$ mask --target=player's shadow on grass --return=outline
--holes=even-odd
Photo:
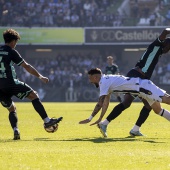
[[[142,138],[144,137],[139,137],[127,136],[126,139],[136,139],[136,141],[141,141],[151,143],[164,143],[166,142],[161,142],[155,141],[155,139],[160,139],[158,138],[154,138],[154,140],[152,138],[152,141],[150,137],[150,139]]]
[[[27,139],[23,139],[25,138],[19,140],[7,139],[0,139],[0,143],[5,143],[18,142],[25,142],[38,141],[56,141],[54,140],[50,140],[50,138],[41,138]]]
[[[96,143],[100,143],[117,142],[133,142],[138,141],[142,142],[155,143],[165,143],[167,142],[155,141],[161,139],[159,138],[149,138],[151,139],[141,138],[130,137],[122,138],[107,138],[97,137],[95,138],[80,138],[64,139],[59,139],[43,138],[35,138],[32,140],[26,140],[22,139],[20,140],[4,139],[0,139],[0,143],[19,142],[36,141],[43,141],[50,142],[55,141],[72,142],[87,142],[85,141]]]
[[[95,143],[101,143],[116,142],[129,142],[140,141],[152,143],[166,143],[164,142],[159,142],[152,140],[144,140],[144,139],[142,140],[138,138],[105,138],[99,137],[101,138],[79,138],[75,139],[63,140],[64,141],[89,141]]]
[[[128,142],[141,141],[151,143],[166,143],[164,142],[159,142],[154,140],[139,138],[130,137],[122,138],[106,138],[98,137],[96,138],[83,138],[67,139],[60,139],[62,140],[56,139],[58,140],[47,138],[36,138],[33,140],[38,141],[56,141],[71,142],[85,142],[83,141],[87,142],[85,141],[96,143],[101,143],[116,142]]]
[[[0,139],[0,143],[6,143],[19,142],[25,142],[29,141],[29,142],[33,140],[28,140],[24,139],[26,140],[22,139],[18,140],[8,139]]]

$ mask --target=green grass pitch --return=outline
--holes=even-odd
[[[19,120],[19,126],[21,134],[21,141],[13,141],[13,132],[11,129],[8,119],[8,113],[6,109],[0,106],[0,169],[3,170],[114,170],[165,170],[170,169],[170,122],[152,112],[147,120],[141,129],[141,132],[147,136],[143,137],[129,137],[129,132],[136,120],[143,105],[140,103],[133,103],[131,107],[125,111],[116,119],[109,124],[108,129],[108,138],[104,139],[101,135],[97,126],[81,125],[78,124],[79,121],[89,117],[96,103],[43,103],[50,117],[56,116],[54,117],[64,116],[63,120],[59,125],[58,131],[52,134],[46,132],[43,128],[43,123],[38,114],[34,110],[31,103],[16,103]],[[117,103],[110,103],[109,108],[104,118],[105,118]],[[170,106],[162,105],[162,107],[170,110]],[[91,121],[93,122],[97,119],[99,115],[98,115]]]

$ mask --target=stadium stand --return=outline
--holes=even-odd
[[[150,16],[152,20],[154,16],[158,18],[159,17],[168,18],[168,13],[165,13],[170,4],[168,0],[118,0],[120,1],[113,0],[100,0],[102,1],[94,0],[49,0],[51,1],[43,0],[27,0],[29,1],[21,0],[16,1],[10,0],[6,1],[0,0],[0,25],[3,26],[36,27],[91,27],[98,26],[102,27],[111,26],[143,26],[150,25]],[[162,22],[158,25],[169,24],[169,22]]]
[[[15,1],[11,0],[6,1],[4,0],[0,0],[0,26],[9,27],[96,27],[139,26],[153,26],[170,25],[169,13],[170,3],[168,0],[164,1],[154,0],[99,0],[26,0],[19,0]],[[81,101],[83,97],[88,101],[93,101],[96,97],[89,99],[87,94],[81,94],[80,90],[88,89],[90,85],[87,80],[86,74],[88,69],[92,67],[100,67],[104,71],[106,63],[106,56],[101,53],[96,54],[90,53],[86,55],[82,53],[74,53],[73,49],[73,53],[69,53],[64,55],[61,53],[57,53],[55,58],[46,59],[44,58],[39,59],[38,57],[30,58],[25,58],[44,75],[48,76],[50,80],[49,86],[46,86],[34,77],[29,75],[18,68],[17,71],[20,79],[25,81],[37,90],[41,96],[40,97],[45,101]],[[165,56],[156,69],[153,76],[154,82],[160,84],[166,84],[170,82],[170,60]],[[120,60],[115,62],[120,66],[121,74],[126,74],[129,69],[124,67],[129,65],[127,64]]]
[[[87,72],[90,68],[95,67],[100,67],[104,73],[106,63],[106,56],[101,53],[96,54],[90,53],[86,54],[82,53],[71,52],[73,53],[64,54],[60,53],[56,54],[56,58],[49,58],[49,56],[40,60],[38,57],[31,58],[24,58],[28,61],[40,71],[45,76],[49,77],[50,81],[48,85],[45,85],[35,77],[31,76],[25,72],[23,72],[23,68],[17,67],[16,66],[19,79],[24,81],[31,85],[35,89],[39,92],[39,94],[43,96],[42,99],[45,101],[84,101],[86,98],[81,96],[82,88],[86,93],[86,89],[91,89],[91,84],[87,80]],[[153,74],[152,79],[157,84],[169,84],[170,80],[170,60],[168,56],[164,56],[160,61]],[[123,67],[129,63],[125,63],[121,60],[116,60],[116,62],[119,66],[121,74],[126,75],[130,67]],[[73,99],[67,99],[70,97],[66,97],[66,93],[72,90],[76,93],[76,97]],[[73,93],[70,92],[72,97]],[[94,100],[91,97],[90,100]]]
[[[49,1],[45,0],[27,0],[29,1],[21,0],[16,1],[10,0],[8,2],[1,0],[0,3],[0,7],[2,12],[0,18],[0,26],[14,26],[41,27],[45,27],[43,26],[50,27],[73,27],[96,26],[112,26],[113,21],[110,20],[111,17],[114,20],[117,16],[114,17],[113,11],[109,10],[109,8],[114,6],[118,3],[120,4],[123,1],[121,0],[119,2],[112,0],[103,0],[99,1],[95,0],[89,1],[91,0],[53,0]]]

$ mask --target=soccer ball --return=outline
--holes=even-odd
[[[52,133],[53,133],[57,131],[58,129],[58,124],[56,124],[47,128],[44,127],[44,129],[47,131],[45,132]]]

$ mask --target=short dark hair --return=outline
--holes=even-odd
[[[88,73],[90,75],[98,74],[102,74],[102,71],[98,68],[93,68],[89,70]]]
[[[18,32],[13,29],[8,29],[3,32],[3,36],[5,43],[9,43],[14,40],[19,40],[20,38],[20,36]]]

